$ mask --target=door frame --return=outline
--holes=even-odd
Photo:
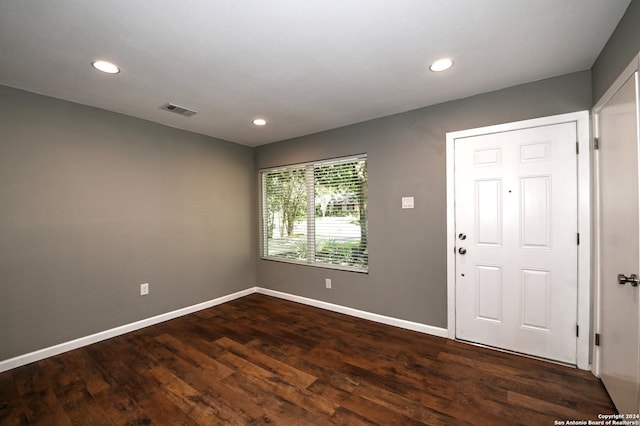
[[[599,232],[600,216],[598,200],[600,199],[599,186],[599,167],[597,149],[593,157],[593,179],[594,185],[593,194],[595,203],[593,215],[594,225],[593,245],[594,249],[593,261],[594,293],[594,312],[593,317],[594,333],[600,333],[601,329],[601,314],[602,310],[601,291],[603,283],[600,279],[600,251],[601,237]],[[636,71],[640,71],[640,53],[638,53],[596,103],[592,109],[592,131],[595,138],[599,138],[598,118],[601,110],[622,87],[627,81]],[[600,378],[601,360],[599,347],[594,345],[592,357],[593,361],[593,374]]]
[[[580,242],[578,246],[578,276],[577,325],[579,329],[576,352],[576,367],[585,370],[590,370],[591,316],[592,288],[591,283],[591,236],[592,232],[591,209],[591,163],[589,110],[582,111],[520,121],[447,133],[446,139],[447,233],[447,305],[448,319],[447,326],[448,338],[455,339],[456,323],[456,279],[455,198],[454,170],[455,148],[455,140],[462,138],[570,122],[576,123],[579,154],[577,161],[578,231],[580,235]]]

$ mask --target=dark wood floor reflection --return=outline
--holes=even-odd
[[[254,293],[244,298],[47,359],[0,374],[0,424],[93,425],[154,424],[162,425],[269,424],[287,425],[362,424],[400,425],[423,424],[435,425],[496,424],[553,425],[555,421],[596,419],[598,414],[616,412],[600,381],[588,372],[485,349],[450,340],[408,331]]]

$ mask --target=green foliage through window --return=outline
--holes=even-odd
[[[359,157],[292,166],[283,168],[261,171],[262,187],[262,233],[261,248],[263,257],[332,266],[345,269],[368,270],[367,223],[367,157]]]

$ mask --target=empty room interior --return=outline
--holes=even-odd
[[[640,424],[640,245],[638,188],[640,0],[440,1],[404,0],[143,1],[119,0],[106,2],[1,0],[0,5],[0,425],[129,424],[345,424]]]

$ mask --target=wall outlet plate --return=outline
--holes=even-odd
[[[413,209],[414,207],[414,197],[410,196],[412,197],[402,197],[402,209]]]
[[[325,286],[327,289],[331,289],[332,287],[332,283],[331,279],[327,278],[325,280]]]
[[[149,283],[144,283],[140,285],[140,294],[141,296],[150,294],[149,293]]]

